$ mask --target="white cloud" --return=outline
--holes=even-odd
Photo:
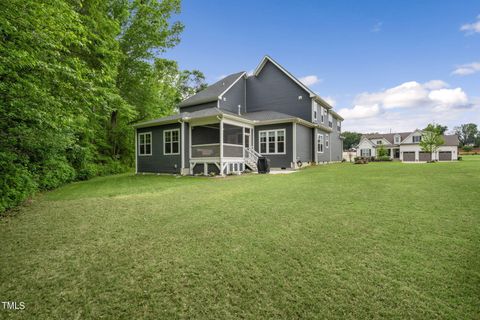
[[[322,81],[322,80],[315,75],[310,75],[306,76],[299,78],[300,81],[307,86],[309,86],[313,85]]]
[[[466,34],[480,33],[480,15],[477,16],[477,21],[469,24],[465,24],[461,26],[460,30],[466,32]]]
[[[355,105],[352,109],[344,108],[340,110],[339,109],[339,114],[344,118],[348,120],[353,119],[359,119],[370,118],[376,116],[380,114],[381,110],[378,104],[376,104],[371,106],[367,106]]]
[[[371,132],[375,131],[382,132],[412,130],[416,128],[422,128],[433,121],[452,126],[459,123],[450,124],[455,119],[467,113],[472,113],[474,109],[478,109],[480,105],[475,99],[470,100],[462,88],[449,88],[448,84],[440,80],[432,80],[423,84],[415,81],[406,82],[394,87],[371,93],[365,92],[356,96],[353,102],[354,107],[341,109],[339,113],[345,118],[345,129],[363,132]]]
[[[333,107],[335,107],[336,103],[336,100],[332,97],[328,96],[322,99],[324,100]]]
[[[474,63],[465,64],[458,66],[451,74],[463,76],[473,74],[477,72],[480,72],[480,62],[472,62]]]
[[[372,27],[371,32],[372,32],[376,33],[381,31],[382,29],[383,22],[378,22]]]

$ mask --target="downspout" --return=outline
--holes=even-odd
[[[184,142],[185,138],[185,130],[183,118],[179,120],[179,122],[181,125],[181,136],[180,134],[181,142],[181,165],[180,174],[183,175],[183,172],[185,168],[185,146]]]
[[[137,143],[138,143],[137,141],[138,137],[137,128],[135,128],[135,154],[134,152],[135,158],[135,174],[139,173],[138,172],[138,154],[137,156],[138,151],[138,147]]]

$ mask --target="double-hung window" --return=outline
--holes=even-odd
[[[170,130],[165,130],[163,135],[164,145],[164,155],[178,155],[179,153],[179,129],[174,129]]]
[[[328,148],[329,146],[329,136],[327,133],[325,136],[325,147]]]
[[[317,120],[317,113],[318,107],[316,102],[313,102],[313,122],[315,122],[316,124]]]
[[[371,155],[371,149],[361,149],[361,157],[370,157]]]
[[[285,129],[279,129],[277,130],[271,130],[259,131],[259,145],[261,154],[285,154]]]
[[[413,139],[413,143],[419,143],[421,140],[421,136],[413,136],[412,139]]]
[[[340,132],[341,132],[341,121],[339,120],[337,120],[337,131]]]
[[[329,127],[332,128],[333,126],[333,118],[331,113],[328,114],[328,119]]]
[[[321,122],[324,123],[325,121],[326,112],[325,108],[321,107]]]
[[[323,153],[324,151],[324,138],[323,134],[317,134],[317,149],[319,153]]]
[[[138,143],[139,151],[139,155],[142,156],[152,155],[152,133],[150,132],[146,132],[144,133],[139,133],[138,135],[139,141],[138,139],[139,145]]]

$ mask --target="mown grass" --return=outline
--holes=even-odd
[[[366,165],[337,164],[310,168],[288,175],[252,175],[219,179],[186,177],[117,175],[69,185],[37,197],[15,215],[0,219],[0,301],[25,301],[25,311],[0,310],[0,318],[25,319],[85,319],[89,318],[134,319],[198,318],[213,319],[247,318],[251,319],[284,318],[392,319],[478,319],[480,312],[480,159],[472,156],[458,162],[427,164],[373,163]]]

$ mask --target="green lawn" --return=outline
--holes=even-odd
[[[13,215],[0,219],[0,301],[25,301],[25,311],[0,311],[0,318],[51,319],[84,319],[88,318],[129,319],[201,318],[218,319],[240,318],[259,319],[329,318],[348,319],[480,319],[480,157],[470,156],[459,162],[427,164],[373,163],[366,165],[338,164],[309,168],[290,175],[249,175],[216,179],[187,177],[118,175],[68,185],[58,190],[38,196]]]

